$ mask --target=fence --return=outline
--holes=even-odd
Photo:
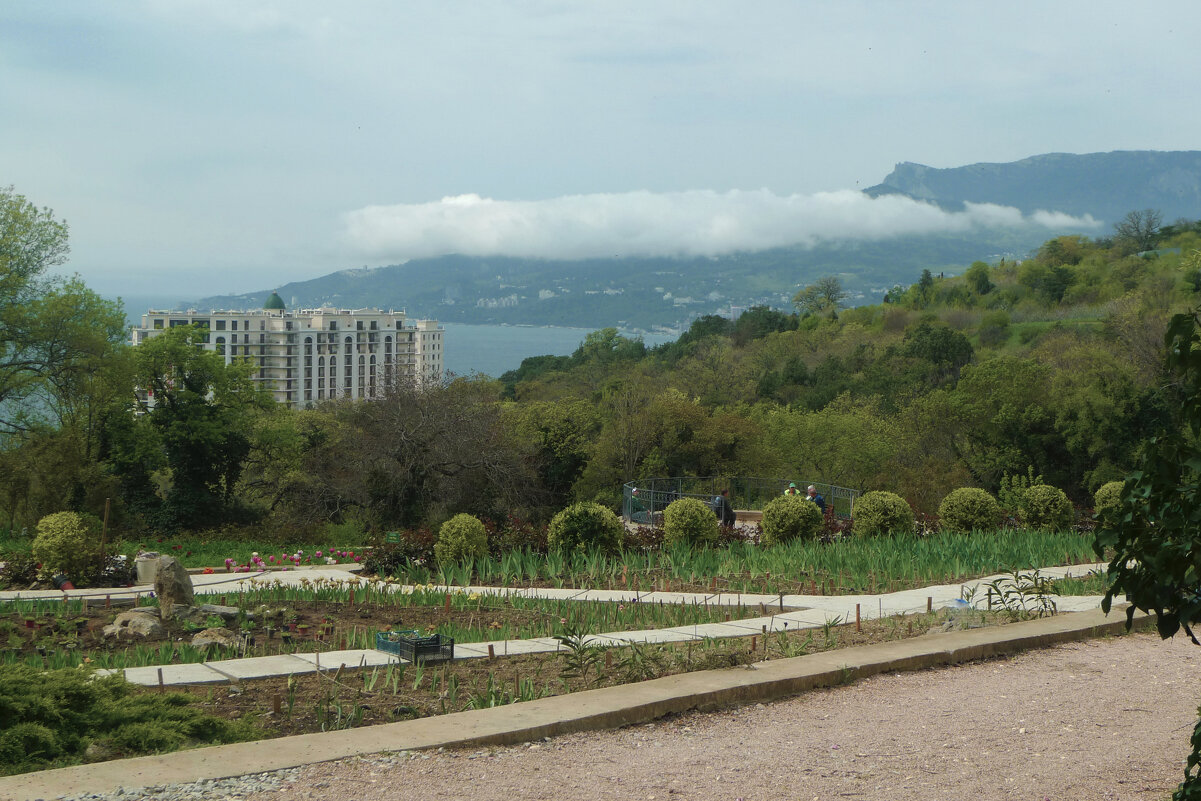
[[[785,478],[723,477],[674,477],[641,479],[623,484],[622,515],[627,522],[649,524],[674,500],[686,497],[696,498],[710,504],[723,489],[729,490],[731,504],[735,509],[758,510],[771,499],[783,494],[791,482],[795,483],[803,495],[808,485],[813,485],[826,502],[827,510],[842,518],[851,518],[855,500],[861,493],[857,490],[817,481],[803,481]]]

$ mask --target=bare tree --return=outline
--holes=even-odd
[[[1152,209],[1147,209],[1140,211],[1132,211],[1127,213],[1122,221],[1115,224],[1115,237],[1119,244],[1128,252],[1138,252],[1154,249],[1158,243],[1163,219],[1162,212]]]

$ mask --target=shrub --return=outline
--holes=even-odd
[[[434,547],[436,559],[440,563],[445,563],[488,556],[488,545],[486,529],[483,523],[472,515],[461,513],[444,522],[439,530],[438,540]]]
[[[43,575],[62,573],[70,577],[77,577],[85,573],[99,561],[102,522],[93,515],[70,512],[60,512],[43,517],[37,524],[37,533],[31,548],[34,558],[41,563]]]
[[[1074,509],[1065,494],[1057,488],[1042,484],[1037,484],[1028,488],[1023,497],[1023,504],[1021,510],[1021,521],[1027,528],[1054,531],[1060,531],[1070,527],[1074,519]]]
[[[796,538],[815,539],[822,529],[823,521],[821,513],[817,505],[803,496],[778,496],[764,505],[762,520],[762,540],[765,545],[772,545],[789,541]]]
[[[914,513],[905,500],[895,493],[884,491],[869,491],[854,502],[852,532],[859,536],[866,536],[882,534],[909,533],[914,531],[915,523]]]
[[[942,530],[961,532],[995,529],[1001,521],[1002,513],[999,503],[991,494],[980,488],[959,488],[948,494],[940,504],[939,513]]]
[[[680,498],[669,504],[664,512],[664,540],[666,544],[685,543],[691,545],[715,544],[719,534],[719,524],[713,509],[702,501],[694,498]]]
[[[363,559],[363,569],[365,573],[380,576],[394,576],[401,575],[404,568],[410,564],[429,565],[434,561],[434,551],[437,539],[429,528],[399,530],[399,542],[383,544],[373,548]]]
[[[1036,475],[1032,466],[1028,466],[1026,474],[1010,475],[1006,473],[1002,476],[998,491],[998,501],[1005,513],[1014,516],[1019,516],[1024,502],[1025,491],[1031,487],[1043,484],[1043,479],[1041,474]]]
[[[23,588],[34,582],[37,577],[37,562],[29,553],[20,551],[12,550],[8,551],[0,551],[0,563],[4,563],[0,570],[0,589],[5,589],[10,587]]]
[[[621,520],[611,509],[593,502],[580,502],[567,507],[554,516],[548,530],[548,547],[553,550],[566,551],[570,550],[615,552],[620,549],[624,534],[624,526]]]
[[[1094,495],[1094,503],[1095,515],[1099,523],[1110,528],[1115,525],[1121,509],[1121,498],[1124,485],[1123,481],[1112,481],[1101,486]]]

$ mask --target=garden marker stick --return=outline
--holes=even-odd
[[[165,692],[165,687],[163,675],[163,670],[160,666],[157,670],[157,675],[159,692],[161,693]]]
[[[856,631],[861,633],[862,629],[861,626],[860,609],[860,605],[858,602],[856,605]]]
[[[488,660],[495,660],[495,652],[494,645],[490,643],[488,646]]]
[[[928,595],[927,602],[927,613],[933,612],[932,611],[932,597]]]

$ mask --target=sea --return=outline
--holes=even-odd
[[[519,367],[524,358],[543,355],[569,356],[594,329],[551,326],[486,325],[442,323],[445,329],[444,366],[449,373],[459,376],[479,374],[495,377]],[[162,296],[127,295],[122,298],[128,323],[132,325],[140,324],[141,316],[150,308],[173,309],[181,299]],[[676,335],[663,333],[638,333],[620,331],[625,336],[642,338],[648,347],[674,340]]]

